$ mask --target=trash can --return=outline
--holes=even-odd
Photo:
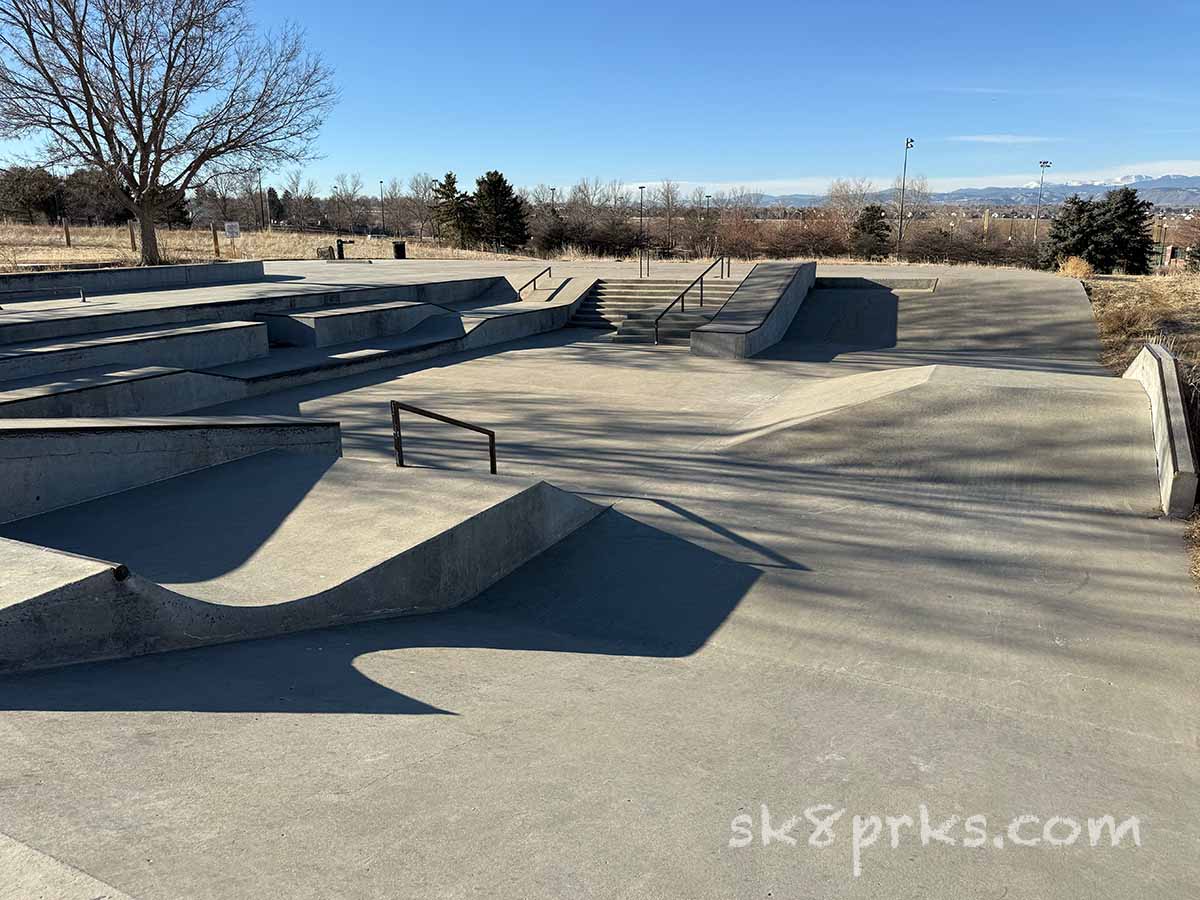
[[[406,243],[403,241],[392,241],[393,249],[393,259],[406,259]]]

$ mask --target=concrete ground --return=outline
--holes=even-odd
[[[0,830],[43,882],[48,859],[62,866],[58,896],[181,897],[463,897],[482,893],[518,897],[1193,897],[1200,837],[1199,615],[1177,524],[1154,517],[1157,492],[1146,398],[1100,369],[1088,304],[1076,284],[1036,273],[942,269],[935,293],[817,291],[782,344],[752,362],[695,359],[680,349],[613,345],[577,328],[428,364],[325,383],[214,409],[222,413],[297,413],[341,420],[347,456],[384,459],[391,453],[387,399],[401,399],[496,429],[501,474],[540,477],[614,507],[468,605],[448,613],[0,679]],[[484,470],[480,442],[435,423],[405,422],[405,454],[421,465]],[[1138,817],[1138,838],[1091,846],[1088,819]],[[838,268],[818,274],[887,274]]]

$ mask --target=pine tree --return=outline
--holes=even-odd
[[[1073,195],[1065,200],[1054,217],[1041,252],[1043,265],[1052,268],[1071,256],[1082,258],[1098,271],[1109,272],[1113,265],[1111,246],[1104,238],[1099,202]]]
[[[515,249],[525,246],[529,240],[529,231],[524,200],[517,195],[502,173],[492,170],[477,180],[474,201],[477,212],[477,223],[479,236],[495,249]]]
[[[862,209],[852,226],[851,233],[851,244],[855,255],[868,259],[873,259],[886,256],[890,245],[890,227],[886,219],[883,207],[877,204],[870,204]]]
[[[1153,203],[1140,199],[1135,188],[1124,187],[1108,192],[1099,206],[1099,217],[1103,241],[1107,246],[1110,265],[1106,267],[1105,272],[1117,268],[1130,275],[1141,275],[1150,273],[1153,242],[1151,231]]]
[[[435,205],[434,220],[443,234],[449,232],[458,247],[465,248],[475,239],[477,214],[473,196],[458,190],[456,174],[448,172],[442,180],[434,183],[433,192]]]

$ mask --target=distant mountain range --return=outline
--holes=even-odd
[[[1155,177],[1140,175],[1129,175],[1107,182],[1089,182],[1045,183],[1042,202],[1052,204],[1059,203],[1068,197],[1077,194],[1083,197],[1099,197],[1116,187],[1131,186],[1137,189],[1140,196],[1160,206],[1175,207],[1200,207],[1200,176],[1170,175]],[[948,192],[930,194],[931,202],[944,204],[1009,206],[1035,204],[1038,198],[1038,183],[1034,181],[1018,187],[963,188]],[[801,194],[778,195],[763,195],[762,205],[809,206],[820,204],[825,198],[821,195]],[[878,192],[876,196],[880,201],[891,200],[891,188]]]

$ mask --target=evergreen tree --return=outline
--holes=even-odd
[[[459,191],[456,176],[453,172],[448,172],[442,180],[434,183],[433,190],[435,204],[434,217],[441,233],[449,233],[458,247],[463,248],[473,241],[476,233],[476,210],[474,198],[469,194]]]
[[[1051,223],[1048,236],[1042,248],[1042,264],[1053,269],[1064,260],[1073,256],[1084,259],[1098,271],[1106,272],[1112,269],[1111,248],[1103,238],[1099,202],[1073,195],[1064,201]]]
[[[853,251],[857,256],[868,259],[873,259],[886,256],[890,245],[890,226],[886,220],[884,208],[877,204],[869,204],[860,211],[851,228],[851,243]]]
[[[36,224],[42,217],[47,222],[55,221],[62,204],[62,181],[42,167],[31,167],[13,166],[5,170],[0,170],[0,212],[6,215],[23,218],[31,225]]]
[[[500,171],[492,170],[477,180],[474,200],[477,216],[477,226],[480,237],[495,249],[515,249],[525,246],[529,240],[529,230],[524,200],[517,195]]]
[[[1153,242],[1151,230],[1153,204],[1149,201],[1140,199],[1136,190],[1128,186],[1107,193],[1099,208],[1099,218],[1103,241],[1108,245],[1109,265],[1106,271],[1117,268],[1130,275],[1141,275],[1150,273]]]

